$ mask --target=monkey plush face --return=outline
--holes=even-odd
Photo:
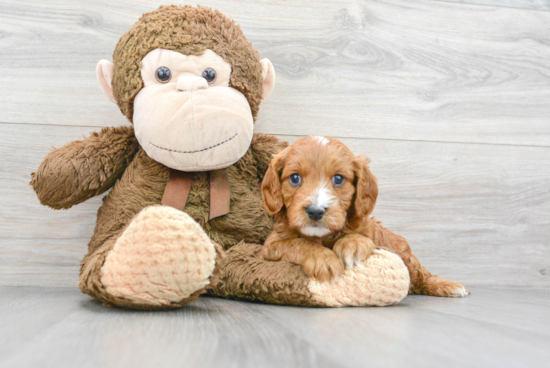
[[[211,50],[207,50],[200,56],[186,55],[170,50],[156,49],[148,53],[142,61],[141,76],[145,85],[135,97],[133,119],[136,137],[148,155],[155,160],[171,168],[186,171],[202,171],[224,168],[238,161],[246,152],[251,142],[253,134],[253,117],[247,100],[243,94],[229,86],[232,66]]]
[[[102,59],[95,70],[101,85],[107,95],[133,123],[138,142],[150,157],[170,168],[185,171],[205,171],[225,168],[238,161],[248,151],[253,135],[253,126],[260,101],[266,98],[273,88],[275,76],[272,64],[268,59],[259,60],[258,53],[246,39],[237,25],[217,11],[208,8],[185,6],[163,6],[157,10],[146,14],[121,38],[113,56],[115,64]]]

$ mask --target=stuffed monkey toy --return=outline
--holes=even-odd
[[[120,38],[113,55],[113,63],[102,59],[95,69],[102,88],[110,100],[116,104],[133,125],[103,129],[82,140],[72,142],[49,153],[33,176],[31,183],[41,203],[56,209],[66,209],[111,189],[97,213],[97,225],[81,265],[79,289],[107,305],[149,310],[181,307],[206,292],[223,297],[271,303],[307,306],[346,306],[387,305],[399,302],[409,292],[409,274],[401,259],[393,253],[377,249],[364,263],[346,271],[337,281],[324,283],[308,278],[301,266],[284,262],[265,262],[259,255],[263,242],[273,229],[273,220],[264,209],[261,193],[261,181],[273,156],[288,145],[272,136],[252,133],[260,103],[273,89],[275,78],[274,68],[268,59],[260,60],[258,53],[246,39],[239,26],[219,12],[210,8],[172,5],[144,14],[134,26]]]

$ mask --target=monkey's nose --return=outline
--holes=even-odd
[[[189,92],[204,88],[208,88],[208,83],[205,78],[194,76],[180,76],[177,81],[176,88],[180,91],[185,92]]]
[[[309,218],[315,221],[317,221],[321,219],[324,215],[325,213],[325,209],[311,205],[312,206],[307,207],[306,209],[306,213],[307,213]]]

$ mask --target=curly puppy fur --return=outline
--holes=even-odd
[[[352,267],[363,263],[372,253],[375,248],[387,250],[400,256],[410,272],[410,293],[440,296],[463,296],[468,293],[463,285],[431,274],[412,253],[410,247],[403,237],[392,233],[371,217],[378,195],[378,186],[375,178],[368,168],[369,160],[361,156],[356,156],[340,141],[331,137],[308,136],[297,141],[274,158],[262,183],[262,192],[267,211],[275,217],[276,223],[273,231],[266,241],[262,255],[264,259],[273,261],[284,260],[302,265],[310,277],[323,281],[330,280],[343,274],[345,266]],[[296,175],[301,179],[294,184],[291,179]],[[342,180],[338,185],[334,181],[338,175]],[[316,210],[315,215],[309,212],[312,208]]]
[[[371,239],[361,234],[352,224],[357,224],[356,218],[365,219],[373,211],[378,193],[377,181],[367,166],[368,161],[361,156],[356,156],[340,141],[331,137],[310,136],[299,140],[276,156],[271,163],[262,184],[262,192],[267,211],[276,217],[276,224],[273,232],[266,241],[262,254],[265,259],[274,261],[282,259],[294,263],[301,264],[310,277],[323,281],[331,280],[343,274],[345,264],[350,267],[363,263],[373,252],[375,245]],[[292,184],[292,177],[300,178],[298,183]],[[332,182],[338,177],[342,181],[338,185]]]

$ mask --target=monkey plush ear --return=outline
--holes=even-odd
[[[275,82],[275,73],[274,68],[270,60],[266,58],[261,60],[263,83],[263,90],[262,99],[265,100],[274,88]]]
[[[116,103],[113,93],[112,88],[112,81],[114,73],[114,64],[111,62],[106,60],[102,60],[97,63],[96,69],[96,75],[99,82],[104,92],[111,102]]]

